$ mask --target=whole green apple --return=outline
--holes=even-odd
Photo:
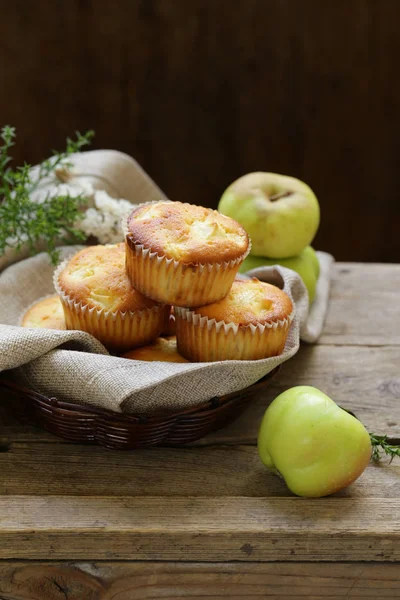
[[[262,421],[258,437],[258,449],[261,460],[267,468],[282,475],[289,489],[296,495],[310,497],[322,497],[341,490],[353,482],[362,474],[369,462],[372,450],[370,436],[362,424],[354,417],[342,409],[331,399],[318,389],[310,386],[298,386],[287,390],[278,396],[267,409]]]
[[[219,211],[241,223],[251,238],[253,255],[274,258],[284,258],[296,256],[307,246],[311,243],[318,229],[320,218],[319,203],[311,188],[303,182],[295,178],[278,174],[263,172],[254,172],[241,177],[230,185],[223,194],[218,205]]]
[[[317,255],[312,247],[308,245],[297,257],[274,259],[250,255],[248,255],[241,265],[239,270],[242,274],[252,269],[264,266],[272,266],[277,264],[293,270],[300,275],[308,291],[310,305],[314,301],[315,297],[317,281],[319,276],[319,263]]]

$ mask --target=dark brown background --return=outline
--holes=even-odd
[[[321,203],[322,223],[314,246],[333,252],[339,260],[400,261],[400,201],[398,187],[400,144],[399,62],[400,54],[400,1],[394,0],[119,0],[0,0],[0,124],[9,123],[18,127],[19,144],[14,153],[18,161],[38,162],[53,148],[63,148],[64,138],[75,130],[96,129],[95,147],[117,148],[134,156],[171,198],[215,207],[223,190],[233,179],[252,170],[266,170],[298,176],[313,187]]]

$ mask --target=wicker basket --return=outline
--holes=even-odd
[[[129,450],[161,445],[168,446],[179,446],[199,439],[208,433],[224,426],[238,417],[247,406],[249,398],[266,387],[280,368],[279,367],[254,384],[240,391],[210,400],[202,405],[179,412],[156,415],[148,417],[122,414],[103,409],[69,403],[50,398],[21,386],[9,379],[0,379],[0,385],[9,389],[21,398],[24,417],[63,439],[77,443],[96,443],[108,448]]]

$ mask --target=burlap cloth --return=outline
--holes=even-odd
[[[120,412],[144,414],[177,410],[199,404],[213,397],[233,392],[249,386],[294,355],[298,351],[300,339],[314,343],[320,335],[327,310],[332,257],[325,253],[317,253],[322,267],[317,289],[317,296],[309,312],[306,288],[297,273],[281,267],[268,267],[255,269],[250,272],[263,280],[279,285],[290,295],[296,306],[296,313],[283,354],[277,357],[256,361],[228,361],[212,363],[167,363],[134,361],[109,355],[105,348],[93,337],[83,332],[22,328],[18,326],[20,316],[28,306],[43,296],[54,293],[52,278],[54,268],[45,252],[24,260],[26,254],[23,250],[17,256],[13,251],[0,258],[0,371],[11,369],[20,382],[47,395],[72,402],[97,406]],[[89,181],[96,189],[105,189],[110,195],[138,203],[166,197],[132,158],[119,152],[104,150],[79,154],[74,157],[74,185],[78,186]],[[61,258],[73,253],[80,247],[61,247]]]

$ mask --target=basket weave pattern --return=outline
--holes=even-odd
[[[200,406],[183,411],[152,416],[148,417],[118,413],[104,409],[74,404],[47,397],[39,393],[23,387],[8,379],[0,380],[0,385],[9,389],[22,399],[25,414],[38,425],[59,437],[75,443],[88,443],[97,444],[111,449],[126,450],[156,446],[180,446],[197,440],[209,433],[224,426],[238,417],[248,405],[249,398],[264,389],[279,369],[279,367],[255,384],[235,393],[212,399]]]

